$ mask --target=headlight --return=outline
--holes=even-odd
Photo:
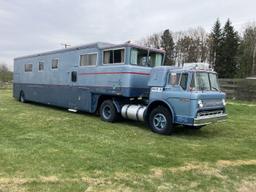
[[[203,104],[202,100],[198,100],[198,104],[199,108],[203,108]]]
[[[222,103],[224,107],[226,104],[226,100],[224,99],[222,99]]]

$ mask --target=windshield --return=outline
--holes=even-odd
[[[218,91],[220,90],[218,81],[217,76],[215,73],[199,72],[195,72],[197,73],[194,73],[192,78],[191,85],[191,90],[200,91],[210,91],[210,90],[214,91]]]
[[[161,66],[162,64],[163,58],[163,54],[156,52],[150,51],[143,49],[132,48],[131,51],[131,64],[141,66],[150,67]]]

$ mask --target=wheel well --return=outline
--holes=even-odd
[[[173,118],[173,114],[170,108],[165,102],[161,101],[156,101],[152,103],[151,103],[147,110],[146,117],[144,118],[148,121],[149,116],[152,110],[159,106],[163,106],[163,107],[167,108],[172,116]]]
[[[97,112],[98,112],[102,103],[106,100],[112,100],[112,97],[110,96],[105,95],[101,95],[98,100],[97,105],[96,113]]]

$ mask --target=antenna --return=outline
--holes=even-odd
[[[65,43],[61,43],[62,46],[64,46],[64,48],[67,48],[72,45]]]

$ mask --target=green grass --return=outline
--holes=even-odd
[[[0,90],[0,192],[19,191],[49,191],[53,192],[88,191],[255,191],[256,187],[256,106],[239,105],[244,102],[228,105],[229,119],[224,123],[210,125],[200,130],[190,130],[179,126],[173,136],[164,136],[152,133],[143,123],[127,121],[112,124],[101,121],[98,116],[81,113],[74,114],[62,109],[29,103],[25,104],[20,103],[12,98],[11,90]]]

